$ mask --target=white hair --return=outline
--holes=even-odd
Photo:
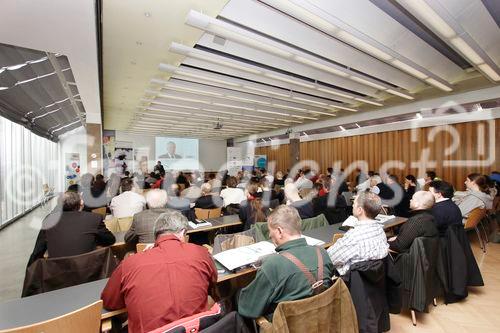
[[[202,184],[201,186],[201,190],[203,194],[207,194],[211,193],[212,189],[212,185],[211,184],[207,182],[207,183]]]
[[[168,199],[166,190],[156,189],[151,189],[153,190],[149,190],[146,194],[146,201],[150,209],[155,208],[164,208],[166,205]]]
[[[163,234],[171,233],[172,234],[177,234],[184,230],[188,229],[188,221],[186,217],[180,212],[176,210],[170,209],[166,209],[166,212],[160,215],[155,222],[154,230],[154,234],[155,238]]]

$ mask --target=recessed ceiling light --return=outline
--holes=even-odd
[[[145,17],[149,17],[147,18],[151,17],[151,13],[150,12],[146,12],[144,13]]]
[[[136,65],[136,62],[134,61],[129,62],[133,65]]]
[[[142,46],[144,44],[140,41],[136,41],[136,43],[138,46]]]

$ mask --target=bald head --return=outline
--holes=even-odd
[[[410,203],[410,208],[413,210],[423,210],[432,208],[435,202],[435,199],[432,193],[425,191],[417,191],[413,196]]]

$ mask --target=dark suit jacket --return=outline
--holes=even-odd
[[[450,199],[436,203],[432,208],[431,213],[434,217],[437,228],[438,228],[439,234],[442,238],[446,233],[448,227],[452,225],[457,225],[462,226],[462,214],[460,210],[456,204]]]
[[[220,196],[216,195],[206,195],[198,198],[195,203],[195,208],[209,209],[218,208],[223,206],[223,200]]]
[[[409,250],[414,240],[420,237],[427,237],[438,238],[438,231],[435,225],[434,219],[429,210],[418,210],[411,212],[411,217],[401,227],[397,239],[389,243],[390,249],[399,252],[405,252]]]
[[[166,212],[167,208],[157,208],[153,209],[148,209],[138,213],[134,214],[132,223],[130,229],[126,233],[124,237],[125,242],[130,244],[145,243],[154,243],[155,240],[153,232],[155,222],[159,215]]]
[[[89,212],[71,211],[57,211],[53,210],[44,220],[42,224],[42,228],[37,238],[33,252],[28,263],[28,266],[38,258],[42,258],[47,249],[49,258],[73,256],[89,252],[95,250],[97,245],[104,246],[112,245],[115,241],[114,235],[106,228],[101,215]]]

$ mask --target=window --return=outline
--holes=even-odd
[[[59,148],[58,144],[36,135],[20,125],[0,117],[0,226],[28,211],[40,202],[43,196],[43,183],[55,188],[59,173]]]

